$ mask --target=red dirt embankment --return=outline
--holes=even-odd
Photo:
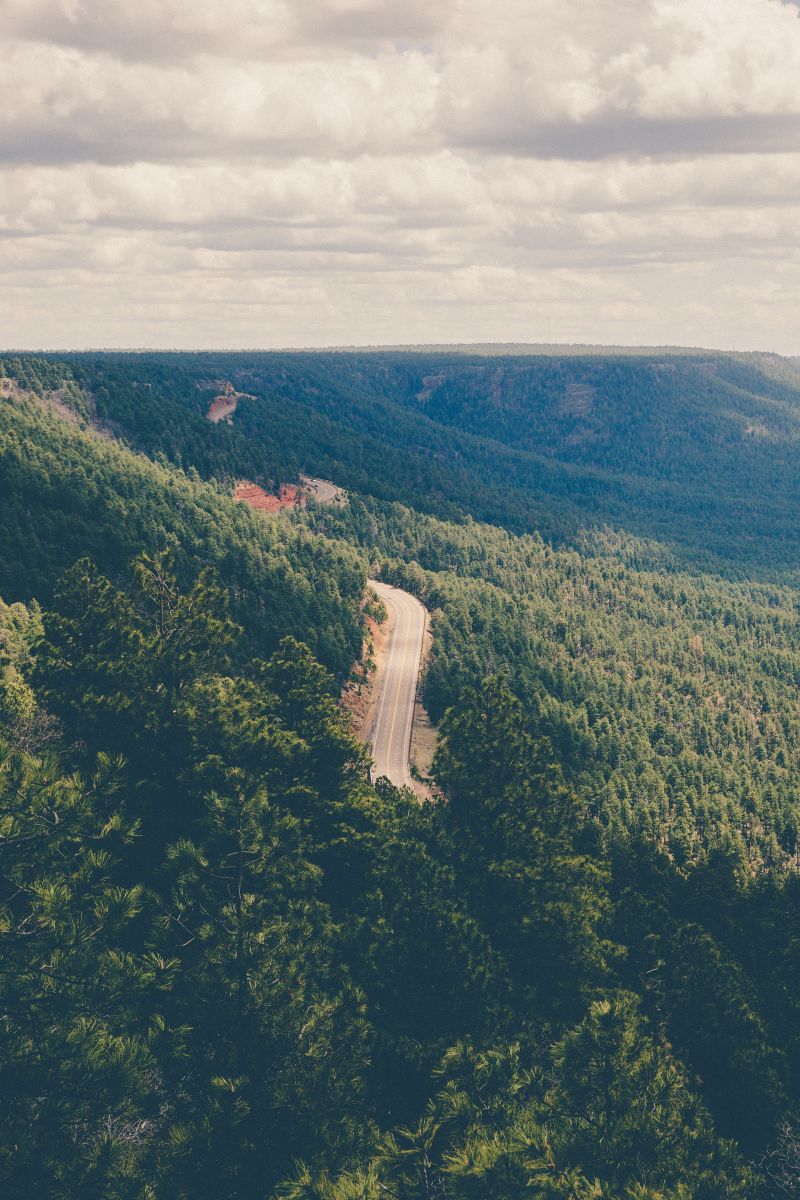
[[[227,396],[218,396],[212,402],[207,413],[207,419],[213,423],[218,423],[224,419],[229,419],[235,411],[237,406],[237,399]]]
[[[309,497],[322,504],[340,505],[346,503],[346,492],[329,481],[301,475],[301,485],[289,484],[282,484],[277,496],[269,493],[259,486],[243,479],[237,483],[234,492],[234,499],[243,502],[260,511],[277,512],[284,508],[293,507],[305,507]]]
[[[234,497],[236,501],[247,503],[253,509],[269,512],[277,512],[284,508],[301,506],[305,504],[305,498],[299,491],[298,487],[293,484],[282,485],[277,496],[269,493],[257,485],[245,481],[241,481],[235,485]]]
[[[383,661],[388,634],[388,621],[379,623],[371,616],[366,616],[365,621],[365,632],[361,658],[354,664],[351,676],[342,689],[341,700],[342,705],[351,715],[354,731],[357,736],[365,735],[372,722],[375,699],[374,694],[374,681],[377,665]]]
[[[230,424],[237,407],[238,401],[245,398],[253,399],[252,395],[245,393],[238,393],[230,382],[222,381],[211,381],[211,385],[220,389],[219,394],[215,396],[210,405],[206,415],[208,420],[216,424],[225,419]]]

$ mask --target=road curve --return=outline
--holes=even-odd
[[[301,474],[299,478],[318,503],[329,504],[341,502],[344,498],[343,490],[329,481]]]
[[[375,713],[369,740],[374,762],[374,778],[385,776],[398,787],[414,787],[409,770],[409,757],[416,693],[424,640],[426,613],[421,603],[410,594],[385,583],[368,579],[368,584],[386,605],[390,621],[386,651],[376,678]]]

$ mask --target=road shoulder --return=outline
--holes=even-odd
[[[432,637],[430,627],[430,615],[426,610],[425,632],[417,685],[417,695],[412,726],[410,760],[414,789],[420,799],[429,801],[434,799],[434,789],[431,777],[432,765],[438,737],[437,729],[432,723],[422,701],[422,681],[425,665],[428,659],[432,643]]]
[[[396,617],[391,607],[386,605],[386,619],[380,624],[370,616],[366,616],[366,628],[361,658],[354,668],[352,678],[342,691],[342,704],[350,712],[354,734],[365,745],[371,745],[381,695],[382,671],[394,632]],[[413,790],[420,800],[433,800],[433,791],[429,778],[438,734],[422,704],[421,689],[422,669],[427,658],[432,640],[429,625],[427,613],[422,656],[419,669],[411,735],[410,762]],[[368,587],[365,602],[374,595]]]

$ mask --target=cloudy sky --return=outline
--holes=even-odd
[[[487,341],[666,343],[800,351],[800,8],[787,0],[135,0],[0,0],[0,344],[10,347],[158,346],[221,347]]]

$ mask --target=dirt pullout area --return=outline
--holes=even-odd
[[[230,382],[222,381],[212,381],[209,386],[220,390],[211,402],[206,415],[208,420],[215,424],[224,420],[230,424],[240,399],[254,399],[252,395],[245,393],[238,393]]]
[[[392,619],[389,614],[380,623],[367,612],[366,617],[366,629],[361,658],[354,666],[350,681],[343,688],[341,700],[343,706],[351,715],[353,731],[360,741],[368,743],[372,735],[378,698],[376,684],[385,657],[392,628]],[[420,800],[430,801],[436,798],[436,790],[430,777],[430,773],[437,740],[437,732],[422,704],[420,680],[418,687],[412,727],[410,761],[413,789]],[[430,624],[426,621],[421,668],[426,661],[431,643]],[[377,597],[369,590],[364,605],[373,605]]]
[[[209,407],[207,414],[207,419],[211,422],[216,424],[224,420],[232,424],[232,417],[236,410],[238,402],[238,397],[220,396],[214,399]]]
[[[270,493],[258,485],[245,480],[237,482],[234,492],[234,500],[246,503],[256,510],[274,513],[286,508],[305,507],[309,496],[322,504],[346,504],[346,493],[340,488],[328,481],[301,475],[301,485],[282,484],[277,495]]]
[[[241,481],[236,484],[233,497],[235,501],[245,503],[255,510],[273,513],[278,512],[285,508],[302,506],[305,502],[305,498],[296,485],[291,484],[281,485],[278,495],[270,494],[258,485],[245,481]]]

